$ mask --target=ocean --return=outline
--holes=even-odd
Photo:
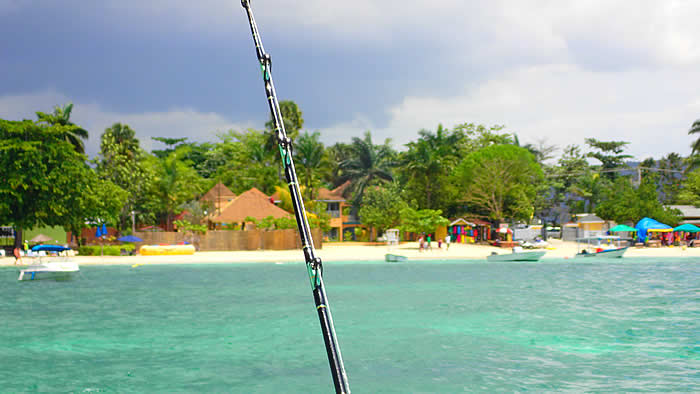
[[[356,393],[548,392],[700,391],[700,261],[696,259],[656,259],[626,258],[613,261],[544,260],[538,263],[487,263],[483,261],[430,261],[399,263],[326,262],[325,284],[351,388]],[[0,267],[0,392],[149,392],[326,393],[334,390],[304,263],[290,263],[124,266],[83,266],[77,280],[17,282],[17,268]]]

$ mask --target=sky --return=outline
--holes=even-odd
[[[465,122],[504,126],[524,143],[564,146],[571,144],[584,145],[584,138],[629,141],[627,152],[637,159],[659,158],[673,151],[688,156],[693,138],[686,133],[700,113],[700,0],[584,1],[353,0],[348,2],[313,0],[251,0],[265,49],[272,57],[274,82],[280,100],[294,100],[303,112],[305,131],[319,131],[324,143],[347,142],[370,129],[375,143],[391,138],[396,149],[417,138],[419,129],[435,130],[440,123],[449,128]],[[72,120],[91,132],[86,147],[89,156],[98,154],[100,134],[115,121],[131,125],[146,150],[164,147],[149,137],[187,137],[192,141],[218,141],[217,134],[229,129],[262,128],[269,117],[263,85],[245,11],[238,0],[99,0],[0,0],[0,119],[35,119],[35,111],[51,112],[54,106],[74,102]]]

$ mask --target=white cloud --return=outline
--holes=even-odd
[[[252,122],[243,122],[235,123],[218,114],[200,112],[190,109],[174,109],[164,112],[126,113],[120,113],[104,109],[99,104],[75,102],[71,120],[83,127],[90,132],[90,137],[86,145],[86,151],[91,156],[96,155],[99,150],[99,140],[101,135],[106,128],[117,122],[131,126],[144,149],[162,148],[159,142],[154,144],[150,137],[154,136],[179,138],[188,137],[190,141],[196,141],[200,142],[217,140],[216,134],[230,129],[240,130],[254,126]],[[0,96],[0,118],[16,120],[25,119],[36,119],[35,111],[50,112],[55,105],[62,105],[71,101],[67,96],[52,91],[42,93],[8,96]]]
[[[668,152],[677,152],[686,155],[690,153],[689,145],[692,139],[686,134],[690,124],[700,116],[700,90],[695,89],[700,83],[700,74],[693,72],[680,73],[676,70],[642,71],[623,73],[597,73],[566,65],[532,67],[513,71],[483,82],[475,89],[457,97],[407,97],[399,104],[389,110],[390,120],[388,126],[379,128],[362,119],[332,127],[324,139],[333,140],[342,135],[357,135],[370,128],[377,139],[392,135],[397,144],[403,144],[415,138],[417,130],[424,128],[434,130],[439,121],[449,128],[464,121],[489,125],[506,124],[507,131],[517,133],[521,142],[534,142],[546,137],[548,143],[563,147],[569,144],[583,145],[586,136],[604,140],[621,140],[631,142],[627,152],[641,159],[651,156],[658,158]]]

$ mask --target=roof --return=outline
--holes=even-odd
[[[271,216],[278,218],[290,216],[288,212],[271,203],[269,197],[257,189],[253,188],[238,196],[223,207],[220,214],[214,216],[210,219],[212,222],[227,223],[235,223],[244,221],[246,217],[252,217],[258,220]]]
[[[467,220],[473,223],[478,226],[490,226],[493,225],[489,222],[484,220],[473,218],[468,218]]]
[[[460,225],[475,226],[475,224],[466,220],[463,218],[457,218],[457,219],[453,221],[448,225],[451,226]]]
[[[578,221],[578,223],[604,223],[605,221],[601,218],[594,214],[588,214],[588,215],[581,217]]]
[[[677,209],[680,211],[683,218],[700,218],[700,208],[696,207],[692,205],[670,205],[666,207],[673,209]]]
[[[214,202],[216,202],[224,200],[229,201],[235,198],[237,196],[222,183],[219,182],[200,198],[200,201],[203,200]]]
[[[344,194],[349,186],[351,181],[346,181],[346,182],[332,190],[325,188],[319,188],[317,192],[317,201],[346,201]]]

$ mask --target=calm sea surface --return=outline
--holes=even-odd
[[[425,393],[543,391],[595,392],[650,391],[700,391],[700,259],[635,259],[612,261],[549,260],[541,263],[429,262],[399,263],[325,263],[326,286],[351,387],[354,393]],[[0,392],[48,391],[69,392],[180,392],[317,393],[332,392],[332,382],[304,263],[282,264],[183,265],[82,267],[81,278],[68,282],[17,282],[17,269],[0,267]]]

